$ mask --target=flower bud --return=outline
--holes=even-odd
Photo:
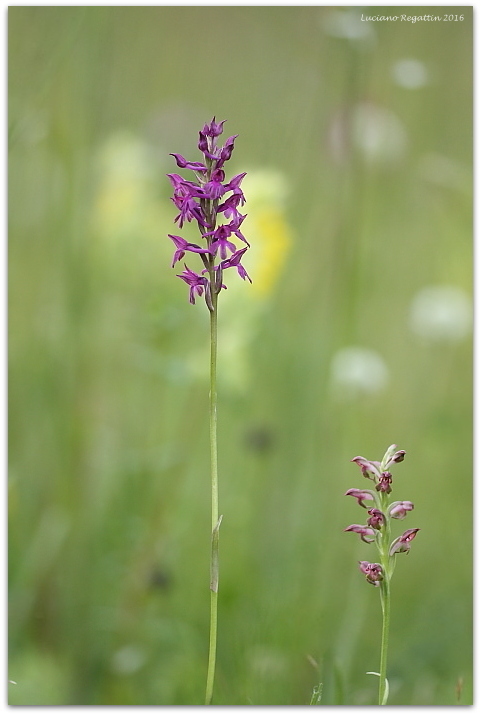
[[[208,150],[208,145],[206,133],[202,132],[204,131],[199,131],[199,139],[198,146],[199,150],[205,154]]]
[[[396,519],[404,519],[408,511],[415,509],[413,503],[409,501],[398,501],[391,504],[388,510],[389,516]]]
[[[223,125],[226,121],[224,120],[218,123],[215,122],[215,116],[209,124],[205,124],[203,129],[203,133],[208,136],[213,138],[219,136],[223,131]]]
[[[224,162],[229,160],[232,154],[234,147],[234,142],[238,135],[233,135],[227,139],[224,145],[221,150],[220,157],[220,162],[218,162],[217,167],[221,166]]]
[[[384,469],[388,469],[390,465],[403,461],[406,453],[405,450],[398,450],[396,444],[392,444],[387,450],[383,458],[382,463]]]
[[[394,453],[394,454],[388,464],[388,466],[392,463],[398,463],[404,461],[405,456],[406,452],[405,450],[399,450]]]

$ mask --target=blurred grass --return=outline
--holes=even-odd
[[[378,668],[380,618],[377,592],[367,587],[355,566],[368,548],[341,530],[360,515],[342,494],[361,478],[349,460],[358,453],[376,460],[393,441],[408,451],[407,459],[396,471],[395,498],[412,500],[417,507],[408,524],[422,529],[410,555],[399,560],[394,591],[390,657],[391,704],[453,705],[462,678],[461,704],[472,703],[472,362],[470,334],[454,339],[412,333],[409,320],[411,301],[426,285],[452,285],[472,294],[472,9],[463,7],[464,23],[371,24],[371,36],[350,11],[324,7],[86,7],[9,7],[9,616],[10,704],[29,705],[109,705],[198,704],[202,698],[207,660],[209,521],[205,307],[188,305],[185,288],[170,269],[173,210],[164,173],[171,171],[170,150],[194,156],[198,128],[213,115],[228,119],[227,132],[239,134],[232,168],[262,177],[268,198],[247,195],[251,233],[258,236],[258,261],[268,256],[262,202],[290,241],[290,251],[267,295],[259,296],[247,285],[228,285],[220,339],[223,361],[219,407],[222,526],[219,655],[215,703],[229,705],[307,705],[314,686],[323,681],[322,705],[374,703],[378,683],[364,672]],[[388,369],[388,383],[378,389],[351,386],[348,398],[333,389],[330,366],[337,351],[350,345],[377,351]],[[393,81],[394,64],[413,57],[427,70],[427,83],[411,90]],[[269,191],[269,175],[290,189],[279,205]],[[375,14],[392,14],[393,8],[375,8]]]

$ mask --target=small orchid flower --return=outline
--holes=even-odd
[[[364,525],[353,524],[343,530],[346,532],[351,532],[359,534],[361,540],[366,543],[370,543],[374,542],[375,538],[367,538],[375,535],[375,531],[371,528]]]
[[[232,253],[236,253],[236,245],[227,239],[232,235],[232,231],[229,225],[221,225],[214,231],[203,234],[206,236],[212,236],[213,240],[210,246],[210,252],[215,256],[218,250],[220,253],[221,259],[227,259],[227,249]]]
[[[226,218],[230,218],[239,219],[241,215],[237,208],[242,201],[242,197],[238,194],[234,193],[223,202],[218,208],[218,213],[224,213]]]
[[[378,563],[370,563],[366,561],[359,561],[359,566],[362,573],[366,575],[366,580],[371,584],[375,586],[379,586],[381,581],[383,580],[382,565]]]
[[[374,480],[381,477],[380,463],[378,462],[370,461],[360,456],[357,456],[350,461],[355,463],[359,466],[364,477]]]
[[[382,472],[381,476],[380,476],[378,484],[376,486],[376,490],[380,492],[389,494],[392,490],[391,486],[392,480],[392,474],[389,472]]]
[[[181,212],[175,217],[174,222],[178,222],[181,229],[185,221],[190,222],[195,219],[200,226],[207,227],[209,224],[206,217],[203,214],[200,206],[195,199],[199,193],[199,189],[191,184],[193,182],[187,182],[175,174],[167,175],[174,185],[174,194],[172,198],[173,202]]]
[[[189,301],[191,304],[195,304],[195,300],[196,294],[201,297],[206,287],[208,282],[206,278],[197,274],[191,270],[184,264],[185,268],[185,271],[177,276],[187,283],[190,286]]]
[[[404,519],[407,513],[408,512],[413,510],[414,506],[412,502],[408,501],[398,501],[391,504],[388,510],[389,516],[396,519]]]
[[[382,526],[386,523],[386,519],[383,513],[379,509],[373,508],[368,510],[369,517],[367,521],[367,525],[373,529],[380,530]]]
[[[350,489],[344,494],[352,496],[357,499],[359,505],[365,508],[367,508],[363,501],[366,500],[372,500],[375,498],[373,492],[369,490]]]
[[[406,531],[399,537],[392,542],[389,552],[389,555],[392,556],[397,553],[408,552],[411,547],[411,543],[420,529],[416,528],[414,529],[410,529]]]
[[[222,261],[221,265],[222,269],[236,266],[239,276],[245,280],[247,278],[252,284],[252,281],[245,269],[241,264],[240,261],[243,255],[243,254],[249,249],[245,248],[238,251],[232,255],[229,259]]]
[[[172,268],[176,262],[182,259],[187,251],[196,253],[201,254],[209,254],[209,249],[204,249],[196,244],[189,243],[186,240],[179,236],[168,234],[174,243],[177,249],[174,254],[172,265]]]
[[[203,163],[197,162],[190,162],[181,155],[176,153],[169,154],[174,157],[176,161],[179,168],[184,168],[189,169],[195,171],[204,172],[208,171],[206,167]]]
[[[210,181],[204,184],[202,188],[204,196],[211,200],[218,200],[222,196],[228,191],[227,187],[222,184],[225,178],[225,172],[221,169],[217,169],[212,172]]]
[[[231,230],[232,234],[233,234],[242,241],[249,247],[251,246],[240,230],[240,227],[247,215],[237,214],[230,222],[228,225]]]
[[[233,195],[240,198],[239,199],[242,206],[245,202],[245,197],[240,186],[241,182],[246,175],[245,171],[244,173],[234,176],[231,180],[226,186],[227,189],[233,191]]]
[[[210,252],[215,255],[217,251],[219,251],[221,259],[226,260],[227,258],[227,253],[228,249],[231,253],[235,253],[237,247],[233,243],[228,240],[226,236],[221,234],[216,234],[221,236],[211,243]],[[224,269],[229,266],[223,266]]]

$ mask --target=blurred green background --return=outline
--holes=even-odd
[[[175,214],[165,173],[176,170],[170,151],[198,160],[197,131],[214,116],[228,120],[224,136],[239,134],[229,171],[246,172],[246,234],[253,246],[244,261],[254,286],[232,277],[221,297],[219,403],[221,546],[218,665],[214,703],[224,705],[300,705],[309,703],[313,687],[323,681],[323,704],[365,705],[376,703],[377,679],[364,673],[379,669],[380,597],[357,570],[358,559],[376,560],[373,549],[342,529],[365,518],[346,489],[367,486],[351,457],[379,459],[393,441],[408,452],[404,463],[395,467],[393,498],[415,502],[415,511],[398,528],[421,527],[410,554],[400,556],[394,579],[389,667],[392,705],[448,705],[472,703],[472,366],[471,323],[472,259],[472,7],[9,7],[9,651],[10,703],[26,705],[170,705],[203,703],[208,645],[210,505],[208,430],[208,313],[202,301],[192,308],[186,287],[170,268]],[[363,22],[364,15],[463,14],[465,20],[432,22]]]

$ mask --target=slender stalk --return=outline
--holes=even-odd
[[[383,568],[384,578],[380,585],[380,590],[382,614],[382,625],[381,648],[380,664],[379,687],[379,705],[386,705],[388,694],[388,687],[386,678],[387,674],[387,659],[389,635],[390,615],[390,581],[392,573],[391,568],[391,560],[389,554],[391,535],[390,520],[386,519],[382,532],[380,552],[381,562]],[[383,492],[380,496],[381,509],[384,514],[387,512],[388,502],[388,494]]]
[[[390,583],[388,576],[381,586],[381,601],[383,621],[382,628],[380,669],[379,686],[379,705],[385,705],[387,700],[387,691],[386,693],[387,683],[386,679],[387,671],[387,659],[389,635],[390,615]]]
[[[218,543],[220,522],[218,504],[218,471],[217,448],[217,296],[212,290],[212,309],[210,313],[210,343],[211,347],[210,366],[210,442],[211,476],[212,543],[211,554],[211,576],[210,587],[211,593],[209,654],[205,704],[210,705],[212,701],[216,661],[218,587]],[[211,286],[213,281],[211,277]]]

